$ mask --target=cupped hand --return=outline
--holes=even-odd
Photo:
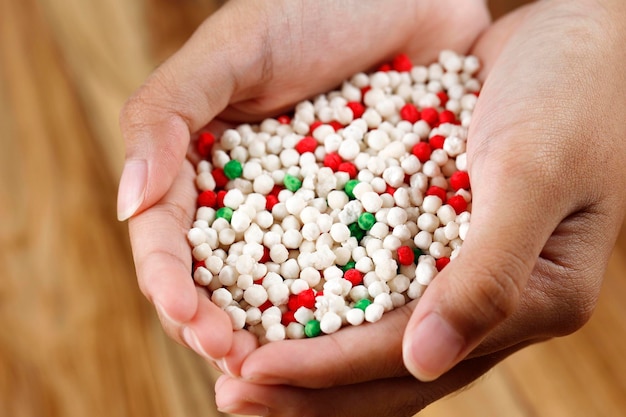
[[[466,51],[489,21],[484,0],[465,1],[461,7],[454,0],[393,0],[384,3],[371,0],[296,2],[285,0],[254,2],[232,0],[205,21],[183,48],[157,69],[126,104],[121,114],[121,129],[126,142],[126,160],[118,194],[118,216],[120,220],[129,219],[130,236],[139,284],[142,291],[156,307],[165,330],[172,338],[192,348],[204,357],[218,360],[228,353],[233,357],[242,357],[257,345],[247,332],[232,332],[228,316],[209,301],[204,292],[196,287],[190,278],[191,254],[185,235],[193,221],[196,192],[193,185],[193,164],[186,157],[191,138],[208,124],[218,119],[236,121],[256,120],[288,108],[296,102],[334,87],[351,74],[378,64],[403,51],[424,62],[432,61],[443,47]]]
[[[381,321],[314,339],[271,343],[254,351],[242,361],[226,356],[230,376],[222,376],[216,388],[218,406],[228,412],[277,416],[411,415],[439,398],[467,384],[511,353],[532,343],[573,332],[586,323],[596,303],[606,264],[626,209],[626,145],[621,128],[626,116],[626,77],[621,69],[626,59],[626,7],[621,1],[558,1],[533,3],[491,26],[473,50],[485,63],[485,83],[473,116],[468,139],[468,157],[473,196],[472,225],[459,256],[438,275],[418,302],[390,312]]]

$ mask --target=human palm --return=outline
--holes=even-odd
[[[185,236],[193,220],[195,204],[193,157],[187,150],[192,136],[209,123],[218,131],[224,124],[259,119],[285,109],[301,100],[332,88],[353,73],[377,65],[401,51],[411,53],[414,59],[430,61],[445,47],[465,52],[488,23],[488,14],[483,0],[466,1],[460,8],[454,1],[414,1],[396,0],[385,3],[385,13],[380,13],[380,3],[375,1],[315,2],[308,3],[275,0],[263,2],[231,1],[204,22],[184,47],[153,73],[142,87],[128,100],[121,114],[121,126],[127,147],[127,167],[122,175],[118,200],[118,216],[122,219],[132,216],[129,222],[130,236],[140,289],[157,308],[164,330],[175,340],[191,347],[203,356],[219,359],[229,352],[243,354],[254,347],[245,333],[239,332],[234,337],[244,339],[234,344],[228,316],[208,300],[205,291],[196,287],[190,279],[191,255]],[[446,24],[450,25],[451,35],[444,38],[439,29]]]

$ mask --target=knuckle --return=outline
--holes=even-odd
[[[575,332],[584,326],[590,319],[595,309],[599,295],[599,285],[592,285],[597,279],[589,279],[589,273],[584,271],[563,271],[560,277],[552,280],[558,283],[550,296],[553,301],[552,306],[552,311],[546,313],[553,317],[550,334],[556,336],[564,336]]]
[[[522,283],[527,279],[528,272],[524,261],[519,258],[515,253],[497,254],[497,258],[505,261],[485,263],[475,273],[475,279],[466,280],[466,286],[470,287],[465,289],[466,298],[469,298],[469,304],[473,304],[475,318],[484,324],[490,324],[501,321],[513,314],[519,303]]]
[[[129,97],[123,105],[119,117],[119,123],[123,133],[130,133],[170,122],[174,119],[181,120],[189,127],[191,118],[187,114],[188,107],[182,92],[175,89],[176,83],[164,68],[159,68],[133,95]]]

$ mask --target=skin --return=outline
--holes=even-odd
[[[396,16],[386,16],[397,30],[388,33],[388,26],[373,19],[368,6],[346,5],[355,21],[346,21],[346,14],[308,7],[302,18],[295,2],[275,2],[284,12],[278,22],[267,1],[257,5],[234,1],[207,21],[184,47],[155,73],[124,107],[121,123],[130,161],[141,161],[122,176],[120,210],[122,219],[137,209],[129,224],[140,288],[156,306],[167,334],[214,362],[226,373],[215,386],[219,409],[231,413],[278,416],[411,415],[435,400],[468,384],[511,353],[530,344],[577,330],[589,319],[595,305],[607,261],[626,210],[626,146],[619,123],[626,119],[626,79],[621,68],[626,59],[626,6],[619,0],[552,1],[530,4],[489,27],[484,2],[466,3],[467,10],[459,11],[458,2],[411,2],[408,8],[386,4],[384,10],[403,10]],[[441,272],[418,302],[390,312],[381,321],[314,339],[273,343],[260,347],[246,331],[232,332],[227,316],[209,301],[205,291],[196,289],[189,278],[191,258],[185,235],[192,221],[195,198],[193,165],[184,157],[191,135],[215,118],[238,122],[285,109],[291,103],[330,88],[355,71],[369,67],[401,51],[408,51],[416,62],[431,62],[441,48],[477,54],[485,64],[481,77],[485,80],[469,131],[468,158],[473,197],[472,225],[459,257]],[[321,30],[302,36],[309,22],[334,27],[337,18],[343,27],[356,24],[354,32]],[[131,175],[147,179],[138,198],[130,198],[124,183]],[[257,30],[233,33],[231,20],[255,17]],[[371,31],[353,40],[364,19],[370,19]],[[349,44],[351,50],[328,51],[324,44]],[[377,52],[370,50],[368,35],[377,40]],[[449,37],[443,35],[444,28],[453,28]],[[467,32],[458,37],[459,27]]]

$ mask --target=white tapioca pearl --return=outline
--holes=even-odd
[[[298,278],[300,271],[300,267],[296,259],[288,259],[288,260],[280,265],[280,274],[286,279],[294,279]]]
[[[237,233],[241,233],[246,231],[251,224],[252,219],[246,213],[239,210],[236,210],[233,214],[231,220],[231,226],[233,231]]]
[[[213,278],[213,274],[206,268],[201,266],[195,269],[193,276],[194,280],[198,285],[206,286],[210,284]]]
[[[342,323],[342,319],[337,313],[333,312],[326,312],[322,317],[320,324],[320,328],[323,333],[327,334],[331,334],[337,331],[341,328]]]
[[[305,307],[299,307],[294,314],[294,316],[297,322],[303,325],[306,325],[309,321],[314,319],[315,318],[314,314],[312,310]]]
[[[387,223],[390,227],[394,227],[400,224],[404,224],[408,221],[407,211],[400,207],[391,207],[387,216]]]
[[[451,224],[449,223],[454,222],[457,216],[455,211],[453,207],[449,205],[443,205],[438,209],[436,213],[439,220],[441,224],[446,225]]]
[[[422,208],[424,212],[433,214],[437,212],[438,209],[442,206],[442,202],[440,198],[438,196],[432,195],[428,195],[423,198]]]
[[[372,129],[374,129],[378,127],[382,121],[382,117],[376,110],[372,108],[367,108],[362,116],[362,119],[366,122],[368,127]]]
[[[383,179],[392,187],[397,188],[404,184],[405,171],[399,166],[390,166],[385,168],[382,174]]]
[[[346,321],[350,324],[354,326],[357,326],[363,323],[365,319],[365,312],[362,310],[358,308],[353,308],[346,312]]]
[[[290,293],[289,287],[285,283],[281,283],[270,286],[267,290],[268,298],[275,306],[280,305],[286,304],[288,301]]]
[[[268,342],[273,342],[283,340],[286,338],[286,331],[285,326],[279,323],[275,323],[270,326],[266,329],[265,337]]]
[[[433,233],[440,224],[438,217],[431,213],[422,213],[418,218],[417,224],[420,230],[428,232]]]
[[[342,86],[342,95],[349,101],[353,101],[360,102],[362,94],[360,88],[356,87],[353,83],[349,82],[344,82]]]
[[[230,319],[232,324],[233,330],[239,330],[244,328],[246,321],[247,316],[245,311],[239,307],[230,305],[232,306],[225,307],[225,311],[228,315]]]
[[[384,312],[384,307],[379,304],[377,304],[371,303],[365,310],[365,320],[372,323],[377,321],[381,319]]]
[[[373,191],[368,191],[363,193],[360,199],[363,209],[368,212],[374,213],[381,209],[383,201],[379,194]]]
[[[419,284],[424,285],[428,285],[430,283],[437,273],[435,265],[429,262],[421,262],[417,264],[416,275],[416,280]]]
[[[427,250],[431,244],[432,242],[432,233],[431,233],[424,230],[421,231],[415,235],[414,240],[416,247],[422,250]]]
[[[201,229],[197,227],[193,227],[195,228],[190,229],[188,233],[187,234],[187,238],[190,244],[194,247],[206,242],[207,238],[207,236],[205,232]]]
[[[211,296],[211,301],[216,305],[222,309],[231,304],[233,300],[232,295],[228,289],[224,288],[219,288],[213,292]]]
[[[409,191],[407,187],[400,187],[394,192],[393,197],[395,203],[398,207],[405,208],[405,209],[409,207],[411,203],[411,200]]]
[[[272,190],[275,184],[274,180],[271,175],[266,174],[262,174],[253,180],[253,191],[260,194],[265,195],[269,194]]]
[[[465,140],[455,136],[450,136],[445,140],[444,145],[444,149],[447,154],[451,157],[455,157],[465,152],[466,147]]]
[[[275,262],[279,264],[280,264],[286,261],[289,255],[288,249],[283,245],[281,244],[276,244],[270,247],[270,258]]]

